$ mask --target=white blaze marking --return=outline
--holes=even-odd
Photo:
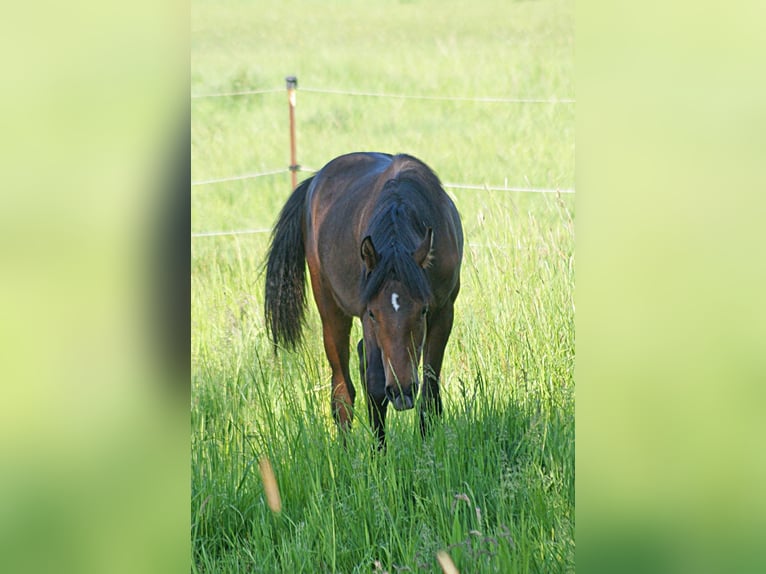
[[[392,293],[391,298],[391,303],[395,311],[398,311],[400,307],[398,300],[399,295],[396,293]]]

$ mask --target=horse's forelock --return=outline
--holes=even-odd
[[[429,301],[431,297],[431,287],[424,269],[416,263],[411,254],[404,250],[395,249],[381,256],[377,266],[370,272],[365,274],[362,280],[362,298],[365,305],[369,303],[371,299],[377,295],[389,281],[398,281],[409,289],[413,297],[425,301]]]

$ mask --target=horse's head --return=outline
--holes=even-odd
[[[429,227],[421,244],[414,252],[405,255],[409,260],[406,265],[399,265],[399,273],[391,275],[388,270],[378,289],[368,299],[363,320],[366,341],[373,340],[380,350],[385,376],[385,395],[397,411],[413,408],[419,384],[418,371],[427,329],[427,319],[430,290],[422,286],[427,283],[423,269],[429,265],[432,243],[432,231]],[[381,258],[368,235],[361,244],[361,254],[369,275],[379,265]],[[408,276],[408,266],[411,274],[417,273],[417,279]]]

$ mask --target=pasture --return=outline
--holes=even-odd
[[[351,374],[357,389],[356,417],[345,449],[340,446],[330,412],[330,370],[324,355],[319,318],[312,298],[301,349],[274,356],[263,318],[263,265],[270,229],[291,190],[288,173],[191,187],[193,232],[256,230],[247,234],[192,237],[192,304],[191,505],[192,569],[197,572],[440,572],[436,552],[445,550],[461,572],[565,572],[574,570],[574,195],[446,187],[462,216],[466,242],[460,294],[442,373],[443,420],[426,439],[419,437],[416,411],[388,412],[388,453],[376,456],[356,356],[352,351]],[[445,183],[569,190],[574,188],[574,104],[371,97],[310,91],[316,89],[446,97],[574,98],[574,21],[572,0],[441,2],[431,0],[392,2],[193,1],[191,27],[191,94],[279,89],[256,95],[192,99],[192,181],[280,169],[289,164],[288,111],[283,77],[296,74],[298,163],[316,170],[338,154],[361,150],[411,153],[429,164]],[[272,514],[266,502],[258,462],[264,456],[271,462],[282,498],[282,512]],[[361,337],[360,325],[354,322],[352,343]]]

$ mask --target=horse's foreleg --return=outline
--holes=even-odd
[[[308,249],[307,259],[313,294],[322,321],[324,349],[332,370],[331,408],[333,417],[340,430],[347,430],[352,423],[355,392],[349,372],[349,340],[352,318],[344,313],[337,304],[331,292],[323,282],[318,272],[318,264]]]
[[[432,418],[441,416],[443,409],[440,393],[440,376],[445,348],[451,332],[453,321],[453,305],[451,301],[436,312],[429,318],[428,328],[425,345],[423,363],[423,392],[419,410],[421,434],[426,435]]]
[[[352,318],[346,315],[330,297],[316,297],[323,327],[324,348],[332,370],[332,381],[331,404],[333,418],[341,430],[347,430],[352,423],[355,392],[349,372],[349,340]]]
[[[366,354],[363,340],[360,340],[357,347],[359,356],[360,372],[361,377],[365,382],[369,420],[377,439],[377,448],[383,452],[386,446],[385,427],[385,421],[388,402],[385,393],[385,376],[380,351],[377,346],[370,344]]]

